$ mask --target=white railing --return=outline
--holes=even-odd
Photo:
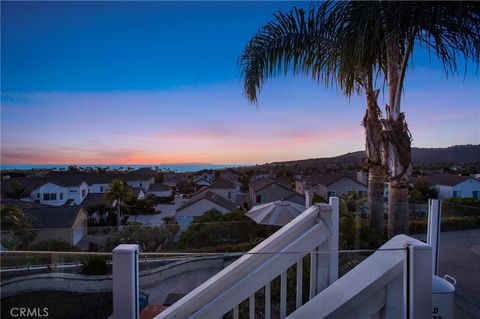
[[[330,198],[330,205],[322,204],[314,205],[281,229],[226,268],[198,287],[155,318],[218,318],[229,312],[233,311],[233,318],[239,318],[239,304],[248,298],[250,319],[255,317],[255,293],[260,290],[264,290],[265,302],[265,318],[271,318],[271,282],[280,275],[280,303],[279,310],[280,318],[285,318],[287,314],[287,270],[296,264],[296,307],[302,306],[303,258],[311,251],[310,286],[310,299],[338,278],[338,242],[339,202],[338,198]],[[319,251],[330,252],[320,254]]]
[[[431,246],[405,235],[398,235],[384,245],[380,249],[311,300],[291,314],[288,318],[431,318],[432,292]]]

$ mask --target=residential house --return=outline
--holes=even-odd
[[[178,184],[184,182],[186,182],[188,179],[185,174],[180,174],[169,172],[164,175],[164,179],[163,184],[173,188],[176,189]]]
[[[132,187],[132,195],[134,199],[144,199],[146,196],[146,194],[142,187]]]
[[[35,200],[42,204],[57,206],[63,205],[68,201],[79,206],[88,194],[88,185],[85,181],[73,177],[69,178],[66,178],[57,178],[43,184],[32,191],[30,196]]]
[[[153,183],[155,184],[151,184],[149,188],[148,187],[147,195],[152,195],[158,197],[168,197],[172,196],[172,187],[161,183]]]
[[[215,180],[215,171],[213,170],[201,170],[203,171],[196,172],[193,176],[193,182],[200,185],[206,185],[204,186],[211,185]]]
[[[291,195],[295,195],[287,186],[275,180],[264,178],[255,181],[249,185],[249,192],[248,196],[249,204],[253,206],[254,205],[262,204],[282,199],[290,198],[297,202],[299,198],[295,198]],[[305,199],[304,199],[298,204],[305,205]]]
[[[257,180],[261,179],[265,179],[270,177],[270,173],[266,171],[262,171],[260,170],[251,175],[250,179],[250,183],[251,183]]]
[[[327,175],[311,175],[295,181],[295,191],[300,194],[305,194],[305,191],[309,190],[327,199],[332,196],[337,196],[346,195],[350,192],[356,192],[364,195],[368,189],[366,185],[347,175],[343,174],[329,174]]]
[[[430,185],[438,191],[438,199],[445,199],[455,197],[470,197],[480,199],[480,181],[477,179],[470,176],[460,176],[444,174],[424,176],[421,178],[426,181]]]
[[[176,212],[176,220],[177,222],[183,230],[187,228],[190,223],[197,218],[198,218],[207,212],[214,209],[224,214],[228,213],[236,208],[236,205],[229,200],[208,189],[204,189],[195,194],[185,203],[178,208]]]
[[[224,180],[232,181],[237,182],[241,184],[243,182],[244,178],[243,174],[236,170],[229,168],[220,173],[220,177]]]
[[[224,180],[220,180],[205,188],[208,189],[208,190],[232,202],[232,203],[236,203],[237,194],[241,192],[237,191],[237,187],[235,183],[231,181]]]
[[[36,233],[35,242],[57,239],[60,240],[64,240],[73,245],[75,245],[87,234],[87,212],[82,206],[61,206],[59,207],[44,207],[24,208],[22,211],[31,225],[31,231]]]

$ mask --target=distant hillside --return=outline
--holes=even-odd
[[[469,163],[480,162],[480,145],[458,145],[445,148],[412,148],[412,161],[414,165],[418,166],[435,165],[433,164],[443,163],[462,164]],[[305,167],[326,167],[332,165],[361,165],[365,157],[365,151],[357,151],[334,157],[324,158],[320,158],[270,163],[274,165],[281,165],[292,166],[297,165]]]

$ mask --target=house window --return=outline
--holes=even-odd
[[[56,200],[56,193],[44,193],[43,196],[43,200],[46,201],[52,201]]]
[[[86,190],[84,189],[82,189],[81,193],[83,198],[84,197],[86,196]]]
[[[102,186],[100,186],[100,192],[104,192],[104,187]]]
[[[37,193],[37,199],[40,199],[40,193]]]
[[[142,187],[142,183],[140,183],[139,186]]]
[[[480,191],[473,191],[472,193],[472,197],[475,199],[480,199]]]
[[[256,195],[256,199],[255,203],[259,204],[264,203],[266,203],[267,202],[266,195]]]
[[[328,191],[326,192],[326,196],[327,198],[331,197],[336,196],[336,191]]]
[[[227,196],[228,199],[231,199],[232,197],[232,192],[230,191],[228,191]]]
[[[461,197],[461,191],[453,191],[452,193],[452,197],[457,198],[457,197]]]
[[[63,193],[59,193],[59,199],[62,200],[63,200]]]

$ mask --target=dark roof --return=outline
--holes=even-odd
[[[292,199],[292,198],[297,196],[304,199],[305,201],[305,196],[304,196],[300,194],[295,192],[291,192],[291,194],[287,195],[282,198],[284,200],[288,200]]]
[[[348,175],[344,174],[332,174],[322,175],[316,174],[318,175],[314,175],[303,177],[305,178],[300,179],[300,181],[309,183],[313,185],[323,185],[327,186],[332,184],[345,177],[350,179],[362,185],[367,186],[362,183]]]
[[[428,184],[435,185],[440,185],[453,186],[472,178],[471,176],[461,176],[455,175],[441,174],[437,174],[439,175],[435,175],[423,176],[422,179],[425,180]]]
[[[205,169],[200,171],[199,171],[194,174],[194,176],[196,176],[204,174],[214,174],[215,171],[210,169]]]
[[[200,191],[196,194],[190,198],[190,200],[185,203],[180,207],[176,210],[179,211],[201,200],[206,199],[230,210],[232,210],[236,208],[235,204],[231,202],[223,197],[212,192],[207,190],[202,190],[204,191]]]
[[[255,174],[252,175],[267,175],[271,174],[267,171],[260,170],[253,173]]]
[[[142,181],[147,180],[153,178],[153,175],[146,174],[144,170],[139,172],[138,171],[124,172],[88,172],[76,171],[54,172],[55,171],[50,172],[46,175],[46,179],[53,181],[54,180],[64,178],[74,179],[86,181],[89,184],[110,184],[114,179],[118,179],[124,181]]]
[[[230,173],[234,175],[242,176],[244,175],[240,172],[231,168],[229,168],[225,170],[221,173],[223,174],[226,173]]]
[[[145,167],[129,172],[131,173],[140,174],[152,177],[156,175],[156,171],[149,167]]]
[[[132,187],[132,194],[135,198],[139,198],[138,197],[141,191],[144,192],[143,188],[139,187]]]
[[[23,201],[25,200],[6,198],[2,198],[1,200],[1,204],[4,205],[11,205],[19,207],[21,209],[25,208],[40,207],[52,207],[49,205],[41,204],[37,202]]]
[[[249,188],[254,192],[256,192],[260,190],[273,184],[279,185],[280,186],[288,190],[290,189],[286,186],[282,184],[277,181],[267,178],[263,178],[253,181],[254,182],[250,183]]]
[[[1,183],[2,193],[6,191],[8,192],[12,190],[11,188],[11,184],[14,180],[15,181],[22,185],[21,186],[25,188],[25,191],[29,194],[34,190],[42,185],[46,183],[46,179],[44,177],[38,176],[33,176],[31,177],[17,177],[4,180],[3,179]]]
[[[148,190],[149,192],[164,191],[170,191],[172,189],[171,187],[161,183],[155,183],[150,185]]]
[[[230,181],[224,180],[218,180],[218,181],[208,186],[208,189],[236,189],[236,184]]]
[[[52,206],[50,207],[26,208],[22,210],[27,219],[31,224],[32,229],[49,228],[71,228],[73,225],[78,215],[83,209],[81,206]]]
[[[95,206],[100,205],[105,203],[104,199],[105,193],[89,193],[84,199],[82,202],[82,206],[87,207]]]

